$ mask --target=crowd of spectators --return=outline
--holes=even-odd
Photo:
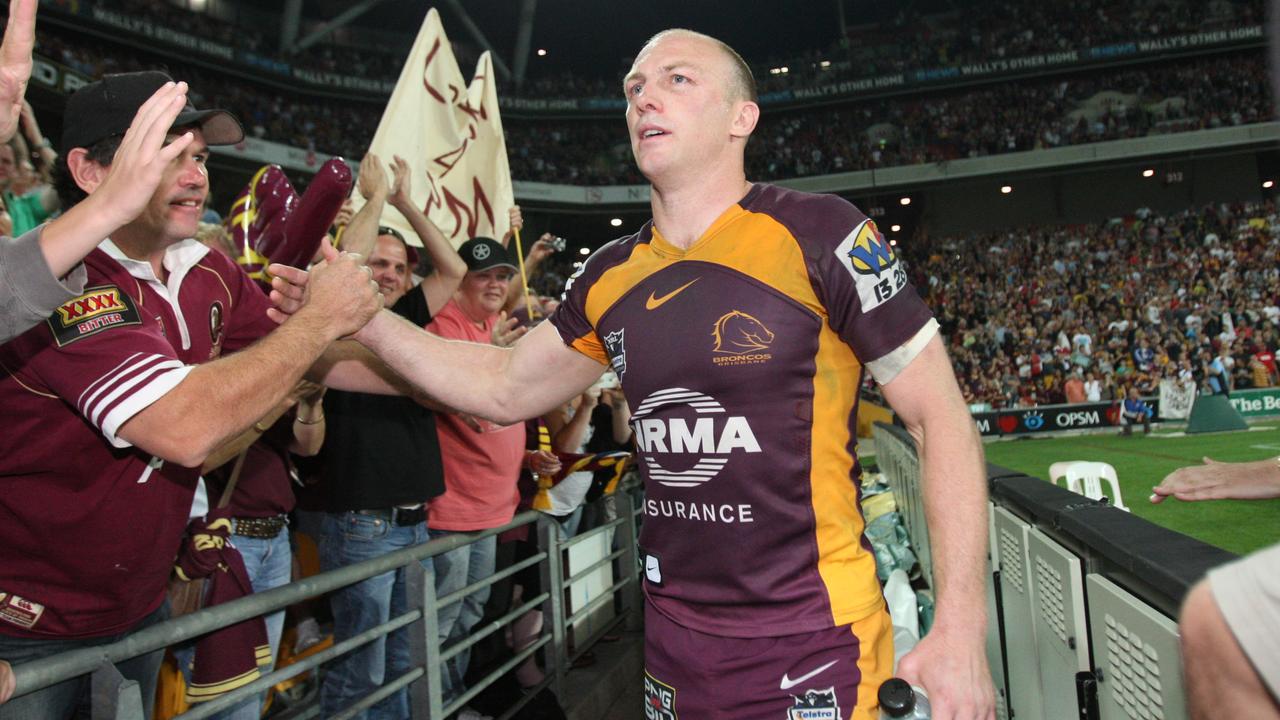
[[[871,23],[852,16],[847,41],[796,55],[780,55],[754,68],[762,89],[766,92],[918,70],[943,69],[1000,58],[1011,58],[1260,24],[1266,16],[1265,4],[1259,0],[1199,2],[1192,0],[1174,0],[1167,2],[1119,2],[1115,0],[1086,0],[1076,3],[1042,3],[1031,0],[1000,0],[991,2],[966,3],[964,9],[936,13],[918,3],[897,7],[887,17]],[[788,67],[787,74],[770,74],[770,69]]]
[[[995,408],[1120,399],[1129,387],[1146,396],[1155,394],[1162,379],[1193,383],[1204,394],[1277,384],[1275,354],[1280,344],[1280,216],[1273,201],[1255,204],[1220,204],[1164,215],[1142,208],[1129,217],[1088,225],[1026,227],[1000,232],[922,240],[906,251],[917,287],[938,318],[964,394],[971,404]]]
[[[821,108],[766,113],[748,149],[748,170],[753,179],[772,180],[925,163],[1257,122],[1272,116],[1272,99],[1266,89],[1267,66],[1263,52],[1255,50],[1120,70],[1099,70],[1026,82],[992,84],[968,90],[888,97]],[[162,65],[193,82],[193,99],[207,105],[227,108],[243,119],[250,136],[328,154],[359,158],[367,147],[382,114],[381,102],[351,98],[343,102],[296,93],[209,71],[58,30],[44,30],[38,35],[38,51],[90,76]],[[524,119],[510,116],[505,124],[511,169],[516,179],[592,186],[642,183],[619,121],[598,119]],[[1253,6],[1227,3],[1236,18]],[[1170,10],[1171,17],[1200,17],[1189,10],[1181,14]],[[546,84],[554,87],[570,80],[562,78]],[[164,12],[191,15],[173,7]]]
[[[827,108],[764,114],[747,150],[748,172],[753,179],[770,180],[934,162],[1264,121],[1272,115],[1272,100],[1267,92],[1267,65],[1262,53],[1252,52],[1116,72],[1100,72],[1014,84],[998,84],[956,93],[897,97]],[[510,120],[506,123],[508,155],[515,178],[584,185],[642,183],[631,159],[629,145],[617,122],[610,121]]]
[[[998,58],[1009,58],[1260,24],[1266,16],[1262,0],[1169,0],[1137,3],[1114,0],[1088,0],[1066,4],[1044,3],[1031,0],[985,0],[967,4],[963,10],[922,2],[885,12],[881,18],[850,17],[846,39],[818,48],[780,53],[761,62],[749,57],[763,92],[793,89],[885,74],[948,68]],[[229,21],[172,5],[138,0],[94,0],[103,6],[141,16],[197,36],[202,36],[305,68],[362,77],[395,80],[413,36],[407,32],[399,45],[370,48],[329,41],[293,53],[281,50],[276,36],[267,34],[248,16]],[[613,97],[618,91],[618,77],[602,77],[587,71],[528,77],[519,87],[508,81],[499,90],[504,94],[542,98]],[[455,50],[474,60],[477,49],[455,39]],[[786,66],[787,73],[770,72]]]

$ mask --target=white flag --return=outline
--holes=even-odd
[[[1162,419],[1188,419],[1195,399],[1195,387],[1194,383],[1177,381],[1170,379],[1161,379],[1159,386],[1159,413]]]
[[[498,104],[492,61],[487,51],[479,58],[473,79],[467,84],[460,71],[436,9],[431,8],[424,21],[369,148],[387,165],[395,154],[405,158],[412,168],[411,186],[413,200],[456,247],[474,236],[487,236],[500,241],[509,228],[508,209],[515,203]],[[412,244],[421,245],[402,213],[387,205],[380,223],[399,230]],[[357,209],[365,203],[357,192],[353,199]]]

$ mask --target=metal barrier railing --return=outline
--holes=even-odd
[[[92,718],[144,720],[138,684],[121,678],[114,664],[158,650],[400,568],[405,568],[408,611],[343,642],[279,668],[242,687],[194,706],[174,720],[197,720],[208,717],[403,627],[410,627],[411,670],[387,681],[378,689],[334,717],[340,720],[352,717],[408,686],[414,720],[446,718],[539,650],[544,650],[547,677],[498,718],[511,717],[541,690],[550,686],[561,698],[568,666],[602,637],[624,623],[637,629],[642,617],[638,577],[637,530],[640,501],[632,486],[610,496],[617,504],[617,518],[564,541],[554,520],[541,512],[524,511],[504,526],[474,533],[452,535],[327,572],[145,628],[116,643],[71,651],[14,666],[18,697],[85,674],[92,675]],[[506,531],[536,524],[539,552],[453,593],[437,598],[433,581],[420,562]],[[441,668],[446,661],[478,643],[540,605],[548,622],[537,639],[445,706],[442,700]],[[470,635],[443,649],[438,645],[438,610],[535,565],[540,566],[545,591],[524,601],[496,620],[473,628]],[[566,579],[562,554],[567,548],[614,530],[614,550]],[[615,562],[620,567],[612,582],[584,606],[566,616],[564,590]],[[586,638],[578,640],[572,657],[567,651],[567,629],[616,599],[621,600],[621,612]]]

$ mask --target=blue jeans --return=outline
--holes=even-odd
[[[435,557],[437,598],[440,598],[492,575],[495,568],[496,536],[490,536],[476,542]],[[465,637],[484,615],[484,607],[490,594],[490,586],[485,586],[459,601],[438,609],[440,646],[442,651]],[[450,660],[443,669],[442,685],[446,704],[465,690],[464,678],[468,667],[470,652],[469,648]],[[452,531],[432,530],[428,533],[434,539],[456,534]]]
[[[411,668],[408,627],[371,642],[329,663],[321,690],[321,717],[329,717],[351,705]],[[409,526],[397,526],[382,519],[353,512],[325,514],[320,547],[322,567],[327,571],[381,556],[390,552],[428,542],[426,523]],[[404,570],[395,570],[340,589],[330,595],[334,624],[334,639],[337,644],[408,611]],[[410,716],[408,692],[405,688],[356,717],[374,720],[406,718]],[[430,557],[421,563],[428,573],[432,572],[432,563]]]
[[[241,554],[254,593],[259,593],[288,584],[292,576],[292,553],[289,541],[288,529],[284,528],[272,539],[253,538],[235,534],[230,536],[231,541]],[[264,696],[249,698],[211,717],[220,720],[259,720]],[[282,610],[264,617],[271,653],[271,665],[259,668],[263,675],[272,671],[277,656],[286,612]],[[179,666],[189,675],[194,653],[194,645],[188,644],[175,651]]]
[[[90,675],[83,675],[11,700],[0,707],[0,718],[7,720],[61,720],[72,717],[81,702],[88,703]],[[125,632],[111,636],[79,640],[34,639],[0,636],[0,657],[15,666],[64,652],[114,643],[170,617],[167,600],[160,608],[144,618],[138,625]],[[145,717],[152,717],[159,670],[164,658],[164,650],[160,649],[116,664],[117,669],[127,679],[136,681],[140,688]]]

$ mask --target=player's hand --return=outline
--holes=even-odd
[[[995,720],[994,690],[986,658],[984,638],[972,631],[950,632],[936,626],[899,663],[897,676],[913,685],[924,688],[929,698],[933,720]]]
[[[151,199],[166,169],[194,141],[194,134],[187,132],[165,145],[165,141],[174,121],[185,106],[187,95],[187,83],[168,82],[155,92],[138,110],[131,125],[123,137],[105,177],[90,196],[98,212],[108,214],[118,228],[137,218]],[[204,194],[201,190],[176,199],[203,202]]]
[[[520,319],[513,317],[508,317],[506,311],[500,311],[491,333],[491,343],[499,347],[509,347],[513,344],[528,331],[528,327],[515,327]]]
[[[1267,499],[1280,497],[1280,471],[1274,459],[1243,463],[1223,463],[1204,456],[1203,465],[1180,468],[1167,475],[1159,485],[1155,486],[1149,499],[1153,503],[1159,503],[1171,496],[1183,501],[1194,501],[1220,499]]]
[[[21,115],[24,97],[33,66],[32,54],[35,38],[35,21],[37,0],[10,0],[8,20],[0,48],[0,143],[7,142],[15,135]]]
[[[277,323],[282,323],[302,307],[309,275],[306,270],[273,262],[268,268],[272,287],[269,297],[274,307],[267,309],[268,316]]]
[[[355,253],[340,253],[322,239],[321,250],[325,257],[323,262],[313,267],[307,285],[305,302],[297,314],[308,313],[319,319],[333,334],[334,339],[354,334],[363,327],[383,306],[383,297],[363,257]]]

